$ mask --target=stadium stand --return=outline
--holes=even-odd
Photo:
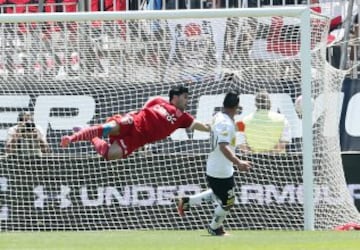
[[[348,6],[348,1],[310,0],[240,0],[150,0],[0,0],[0,13],[4,13],[8,14],[15,13],[55,12],[98,11],[118,11],[183,9],[188,8],[192,9],[215,8],[238,8],[272,6],[278,6],[306,4],[311,5],[313,10],[317,12],[332,18],[331,24],[329,32],[331,32],[328,39],[330,45],[341,41],[344,35],[344,29],[342,26],[346,16],[346,10]],[[67,54],[58,55],[55,48],[47,48],[39,59],[26,60],[27,53],[23,42],[26,38],[28,30],[33,30],[37,27],[31,27],[31,25],[20,24],[15,27],[7,27],[14,30],[12,37],[2,37],[1,40],[14,40],[6,43],[17,48],[18,55],[11,55],[11,59],[5,59],[6,68],[11,71],[14,70],[20,74],[27,73],[22,68],[36,67],[38,69],[41,64],[44,68],[43,72],[51,72],[50,75],[56,74],[63,72],[62,67],[69,68],[75,73],[79,68],[79,62],[84,52],[77,51],[76,46],[70,46]],[[116,30],[109,31],[106,26],[101,22],[93,22],[92,25],[94,29],[93,35],[97,48],[85,53],[95,53],[99,59],[103,61],[106,52],[98,50],[99,47],[106,47],[106,41],[110,35],[125,38],[126,26],[122,21],[118,21],[119,25]],[[44,39],[58,39],[60,31],[64,28],[54,23],[49,23],[48,28],[41,31]],[[340,66],[338,53],[340,46],[329,48],[329,61],[336,67]],[[353,61],[357,61],[357,43],[351,43],[351,51],[353,54],[349,56],[349,60]],[[357,20],[357,5],[354,7],[352,23],[354,24]],[[60,68],[47,70],[55,65],[55,61],[61,62]],[[76,31],[76,25],[72,24],[66,24],[67,28]],[[23,64],[29,63],[36,66],[27,66]],[[2,57],[9,57],[9,55],[2,55]],[[54,69],[58,73],[53,73]],[[39,60],[44,62],[38,63]],[[352,33],[354,38],[354,30]]]

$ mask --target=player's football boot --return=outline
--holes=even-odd
[[[63,147],[68,147],[71,142],[70,136],[63,136],[61,139],[61,141],[60,146]]]
[[[220,227],[216,229],[212,229],[210,226],[210,224],[207,228],[208,233],[213,236],[222,236],[226,235],[226,233],[223,226],[220,226]]]
[[[177,205],[178,214],[182,217],[186,216],[185,215],[185,211],[188,211],[190,207],[189,202],[189,197],[183,197],[179,198]]]

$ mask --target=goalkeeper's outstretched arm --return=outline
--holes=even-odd
[[[190,129],[195,130],[203,131],[205,132],[209,132],[211,131],[211,127],[210,124],[206,124],[196,120],[195,119],[193,123],[190,128]]]

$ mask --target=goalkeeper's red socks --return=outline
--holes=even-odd
[[[102,125],[95,125],[97,126],[93,126],[80,129],[80,130],[72,135],[62,137],[60,145],[63,147],[68,147],[70,143],[78,141],[89,141],[93,139],[95,137],[101,137],[104,129]]]
[[[91,140],[91,141],[94,146],[95,149],[97,153],[104,157],[107,161],[108,159],[108,155],[109,147],[110,147],[108,143],[104,140],[103,140],[98,137],[96,137]]]
[[[96,137],[101,137],[103,133],[103,126],[101,125],[98,125],[94,126],[83,128],[77,132],[70,136],[70,142],[84,141],[88,141],[91,140]]]

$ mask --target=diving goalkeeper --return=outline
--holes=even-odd
[[[156,97],[150,100],[144,105],[142,109],[137,112],[131,112],[124,115],[115,115],[107,119],[106,123],[85,128],[69,136],[62,137],[60,145],[63,147],[68,147],[70,143],[81,141],[91,141],[96,151],[107,160],[112,160],[125,158],[137,149],[145,145],[165,138],[179,128],[188,128],[206,132],[210,131],[210,126],[196,120],[188,113],[184,111],[187,105],[188,99],[188,88],[182,85],[178,85],[171,88],[169,92],[169,101],[161,97]],[[101,138],[105,138],[109,137],[109,143]]]

